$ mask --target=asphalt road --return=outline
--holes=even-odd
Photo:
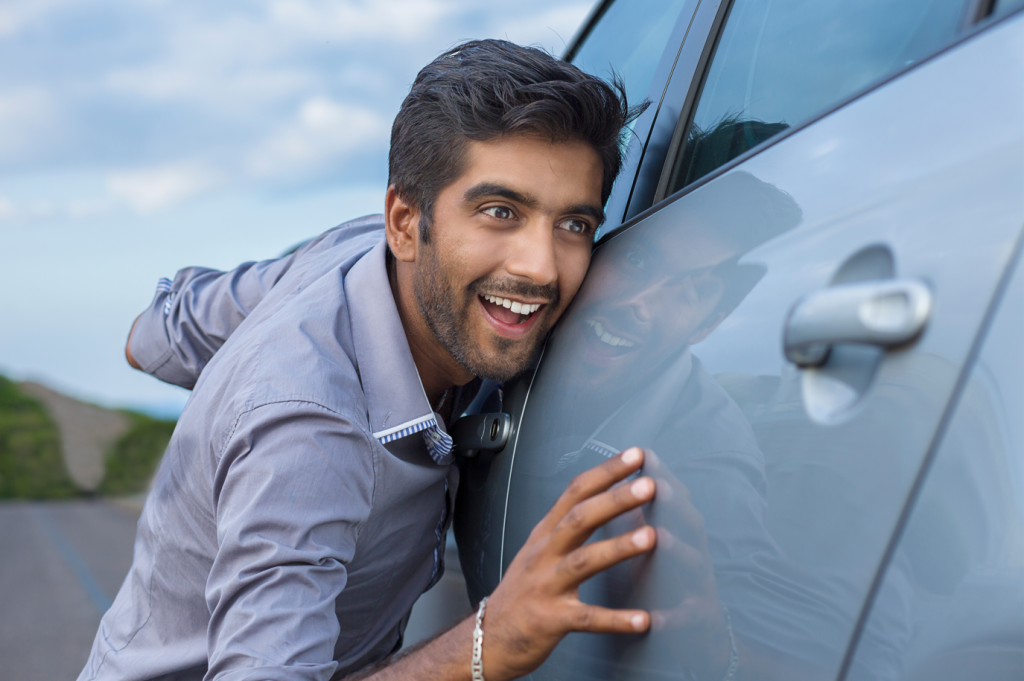
[[[83,667],[102,614],[108,608],[130,566],[138,512],[129,507],[101,500],[58,502],[0,502],[0,681],[74,681]],[[441,581],[418,601],[405,632],[408,646],[450,625],[469,612],[469,604],[453,542],[446,553],[446,572]]]
[[[102,614],[110,604],[130,566],[137,512],[103,501],[44,502],[0,502],[0,639],[0,681],[55,681],[76,679],[84,664]]]

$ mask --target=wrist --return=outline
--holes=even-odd
[[[483,652],[483,641],[484,637],[483,622],[488,598],[484,597],[479,604],[474,623],[472,655],[471,664],[471,681],[484,681],[482,656]]]

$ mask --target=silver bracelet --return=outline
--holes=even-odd
[[[481,600],[476,615],[475,626],[473,634],[473,649],[471,667],[471,673],[472,681],[484,681],[482,660],[483,630],[483,621],[487,600],[487,596]]]

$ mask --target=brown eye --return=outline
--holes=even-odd
[[[494,206],[484,209],[484,213],[498,219],[503,220],[510,219],[514,216],[512,210],[506,206]]]
[[[568,219],[561,222],[557,225],[560,228],[575,234],[583,234],[588,232],[590,228],[588,223],[579,219]]]

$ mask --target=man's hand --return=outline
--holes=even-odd
[[[653,527],[645,526],[616,537],[584,545],[595,530],[611,520],[654,499],[655,483],[648,477],[617,485],[639,469],[645,457],[641,449],[633,447],[606,462],[577,476],[530,535],[488,601],[484,620],[483,673],[486,681],[505,681],[527,674],[542,664],[559,642],[568,632],[641,633],[650,627],[650,615],[644,610],[615,610],[582,603],[578,597],[578,586],[590,577],[622,561],[652,550],[657,539]],[[347,678],[382,680],[386,679],[455,680],[470,679],[473,616],[419,649],[401,653],[395,659]]]
[[[616,517],[649,502],[654,497],[655,485],[650,478],[642,477],[628,484],[616,485],[637,470],[643,462],[643,450],[632,448],[602,464],[577,476],[534,530],[511,564],[488,602],[484,623],[483,661],[485,678],[489,681],[502,681],[529,673],[543,662],[568,632],[635,633],[646,631],[650,623],[649,613],[641,610],[615,610],[581,603],[578,597],[579,585],[592,576],[620,562],[651,550],[656,542],[654,528],[645,526],[613,538],[585,544],[594,531]]]

